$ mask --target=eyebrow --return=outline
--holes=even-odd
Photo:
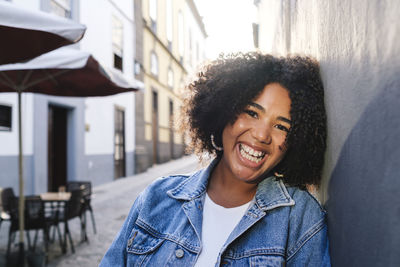
[[[250,103],[249,104],[249,105],[260,110],[265,113],[266,112],[265,108],[258,104],[253,102],[252,102]],[[287,123],[290,124],[293,122],[287,118],[282,116],[278,116],[277,119]]]
[[[287,123],[290,124],[293,122],[285,117],[279,116],[278,117],[277,119]]]

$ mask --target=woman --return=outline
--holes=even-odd
[[[208,167],[192,175],[176,175],[157,180],[144,190],[136,200],[121,230],[101,262],[100,266],[324,266],[330,266],[325,213],[319,204],[306,190],[307,185],[319,186],[326,142],[326,119],[323,95],[323,86],[320,78],[318,64],[310,58],[296,56],[281,58],[255,53],[222,56],[199,73],[197,80],[188,86],[192,94],[185,100],[184,111],[187,116],[186,124],[191,136],[192,146],[197,153],[209,152],[217,156]]]

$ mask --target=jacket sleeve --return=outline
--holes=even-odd
[[[105,254],[102,260],[99,265],[100,267],[119,266],[126,266],[127,251],[126,251],[128,239],[138,215],[141,208],[144,193],[142,192],[137,198],[132,206],[128,216],[125,221],[122,227],[109,248]]]
[[[308,233],[304,236],[302,240],[299,240],[298,248],[288,257],[287,262],[288,267],[306,266],[313,267],[327,267],[331,266],[330,260],[329,247],[329,242],[327,232],[327,226],[325,222],[323,222],[318,230],[313,233]]]

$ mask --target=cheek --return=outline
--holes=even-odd
[[[238,118],[232,126],[232,127],[236,133],[240,133],[244,131],[245,129],[249,127],[249,122],[244,119],[240,118]]]
[[[223,136],[230,137],[237,137],[246,130],[247,127],[248,129],[248,126],[245,121],[241,119],[237,119],[233,124],[228,124],[225,128],[223,132]]]
[[[287,143],[285,142],[286,140],[286,136],[285,136],[278,138],[277,145],[280,152],[285,153],[287,150]]]

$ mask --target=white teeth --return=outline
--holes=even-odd
[[[265,154],[265,152],[259,151],[257,151],[250,147],[243,144],[239,144],[241,145],[239,146],[241,155],[245,158],[256,163],[258,163],[261,161]]]

